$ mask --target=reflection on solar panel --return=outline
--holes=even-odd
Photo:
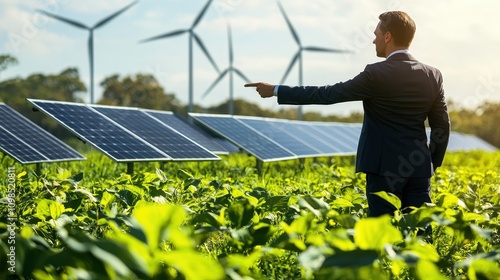
[[[175,130],[189,138],[194,140],[200,145],[212,152],[216,154],[228,154],[228,150],[215,141],[214,137],[212,137],[197,127],[189,124],[175,115],[171,112],[151,110],[142,110],[142,111],[158,120],[169,127]]]
[[[464,134],[456,132],[452,132],[449,139],[448,151],[469,151],[473,150],[494,151],[498,150],[494,146],[475,136],[471,135]]]
[[[146,142],[122,128],[116,125],[108,119],[83,104],[38,100],[28,99],[36,108],[50,116],[77,135],[81,139],[89,143],[102,152],[114,160],[120,162],[145,161],[164,161],[171,160],[171,158]]]
[[[351,153],[357,149],[357,143],[356,139],[345,134],[345,132],[341,130],[338,126],[325,124],[326,123],[319,123],[315,122],[310,124],[312,128],[317,130],[320,135],[324,135],[329,141],[331,143],[336,147],[343,153]]]
[[[262,161],[271,161],[297,158],[294,154],[268,138],[262,134],[241,122],[231,116],[223,115],[210,115],[189,113],[193,118],[216,132],[256,157]]]
[[[218,160],[219,158],[211,152],[172,129],[155,118],[138,109],[101,106],[89,106],[109,118],[118,124],[147,142],[166,154],[174,160]]]
[[[73,149],[38,126],[5,104],[0,103],[0,146],[1,150],[23,164],[34,163],[81,160],[86,159]]]
[[[269,121],[261,118],[259,119],[256,118],[242,117],[235,116],[236,119],[251,127],[264,135],[270,139],[276,142],[285,147],[297,156],[304,157],[316,156],[321,152],[316,149],[312,147],[298,138],[293,134],[281,129],[278,127],[273,125],[273,121],[271,120]]]

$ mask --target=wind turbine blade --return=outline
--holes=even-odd
[[[218,67],[213,59],[209,53],[207,49],[201,40],[197,35],[197,34],[193,32],[191,33],[195,40],[198,45],[204,53],[218,73],[220,73],[220,71]]]
[[[224,77],[229,71],[229,67],[228,69],[224,70],[219,76],[205,92],[202,96],[202,99],[204,99],[210,92]]]
[[[350,53],[350,51],[346,50],[335,49],[319,47],[305,47],[302,49],[307,51],[322,52],[339,53]]]
[[[207,3],[198,15],[195,20],[191,28],[192,29],[193,29],[197,26],[208,9],[213,0],[209,0]]]
[[[292,68],[298,59],[300,54],[300,50],[299,50],[294,57],[290,63],[280,83],[283,84]]]
[[[94,29],[96,29],[102,26],[111,20],[125,11],[137,3],[137,1],[135,1],[109,16],[95,24],[93,28]]]
[[[301,46],[301,43],[298,35],[296,31],[292,25],[283,8],[280,2],[278,0],[277,2],[279,7],[282,14],[285,19],[288,26],[292,34],[292,35],[299,46]]]
[[[248,78],[239,70],[235,68],[233,68],[234,72],[244,80],[248,83],[250,83],[251,82],[249,78]]]
[[[48,16],[66,23],[78,28],[89,30],[91,28],[89,27],[76,21],[59,16],[45,11],[43,10],[36,10],[39,12]]]
[[[228,33],[229,49],[229,65],[232,66],[233,64],[234,57],[233,53],[232,38],[231,29],[229,25],[228,26]]]
[[[145,39],[144,39],[138,42],[142,43],[156,40],[166,38],[175,36],[188,32],[188,30],[182,29],[183,30],[178,30],[163,34]]]

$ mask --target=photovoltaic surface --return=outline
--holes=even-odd
[[[109,118],[118,124],[147,142],[166,154],[174,160],[218,160],[219,157],[168,126],[164,124],[155,118],[140,110],[132,108],[127,108],[100,106],[89,106]]]
[[[142,110],[142,111],[158,120],[169,127],[175,130],[189,138],[194,140],[200,145],[204,147],[210,151],[216,154],[228,154],[229,152],[226,148],[217,143],[215,139],[197,127],[189,124],[184,120],[181,119],[172,112],[149,110]]]
[[[82,155],[29,120],[5,104],[0,102],[0,147],[4,152],[23,164],[46,162],[81,160],[85,159]]]
[[[113,123],[102,115],[83,104],[63,102],[49,101],[28,99],[33,105],[41,111],[50,116],[77,135],[81,139],[91,144],[96,148],[114,160],[119,162],[144,161],[163,161],[172,160],[170,157],[131,133]]]
[[[223,115],[215,115],[199,114],[189,113],[192,117],[204,125],[210,128],[246,151],[263,161],[272,161],[296,158],[297,156],[280,145],[250,127],[239,121],[231,116]]]
[[[273,125],[274,121],[272,120],[253,118],[243,117],[239,117],[235,116],[235,118],[258,131],[270,139],[276,142],[285,147],[289,150],[296,155],[301,157],[316,156],[321,153],[321,152],[300,139],[300,138],[295,136],[294,134],[282,129],[277,126]]]

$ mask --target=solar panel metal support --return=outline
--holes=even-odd
[[[134,172],[134,162],[127,162],[127,174],[128,174],[132,175]]]
[[[36,163],[35,173],[38,175],[41,175],[41,163]]]
[[[263,161],[257,158],[256,159],[256,170],[259,177],[263,176],[262,175]]]

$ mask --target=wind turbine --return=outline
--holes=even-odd
[[[189,29],[181,29],[149,38],[139,42],[147,42],[160,39],[167,38],[179,35],[186,33],[189,33],[189,96],[189,106],[188,111],[191,112],[193,111],[193,38],[204,53],[218,73],[221,73],[218,67],[206,48],[201,39],[194,31],[194,29],[199,23],[209,7],[213,0],[209,0],[195,19],[193,23]]]
[[[233,92],[234,88],[233,83],[233,77],[235,72],[241,78],[250,84],[250,80],[238,69],[233,66],[233,62],[234,60],[232,42],[231,29],[228,24],[228,31],[229,53],[229,65],[219,76],[206,91],[201,98],[205,98],[210,92],[225,76],[225,75],[229,73],[229,114],[232,115],[234,114],[234,96]]]
[[[311,46],[305,46],[307,47],[302,46],[300,39],[297,33],[279,1],[277,1],[278,5],[283,16],[291,32],[293,37],[297,44],[299,48],[298,50],[292,59],[280,83],[283,84],[289,73],[298,60],[299,66],[298,65],[299,78],[299,86],[303,86],[303,67],[302,52],[305,51],[317,52],[340,53],[346,53],[350,51],[335,49],[327,48]],[[297,117],[299,120],[302,119],[302,106],[298,106],[297,111]]]
[[[137,3],[137,0],[116,12],[96,23],[94,26],[90,27],[86,25],[76,21],[69,19],[47,12],[43,10],[38,10],[39,12],[48,16],[66,23],[78,28],[84,29],[89,31],[88,48],[89,52],[90,70],[90,80],[91,78],[90,87],[90,103],[93,104],[94,102],[94,54],[93,31],[98,28],[101,27]]]

